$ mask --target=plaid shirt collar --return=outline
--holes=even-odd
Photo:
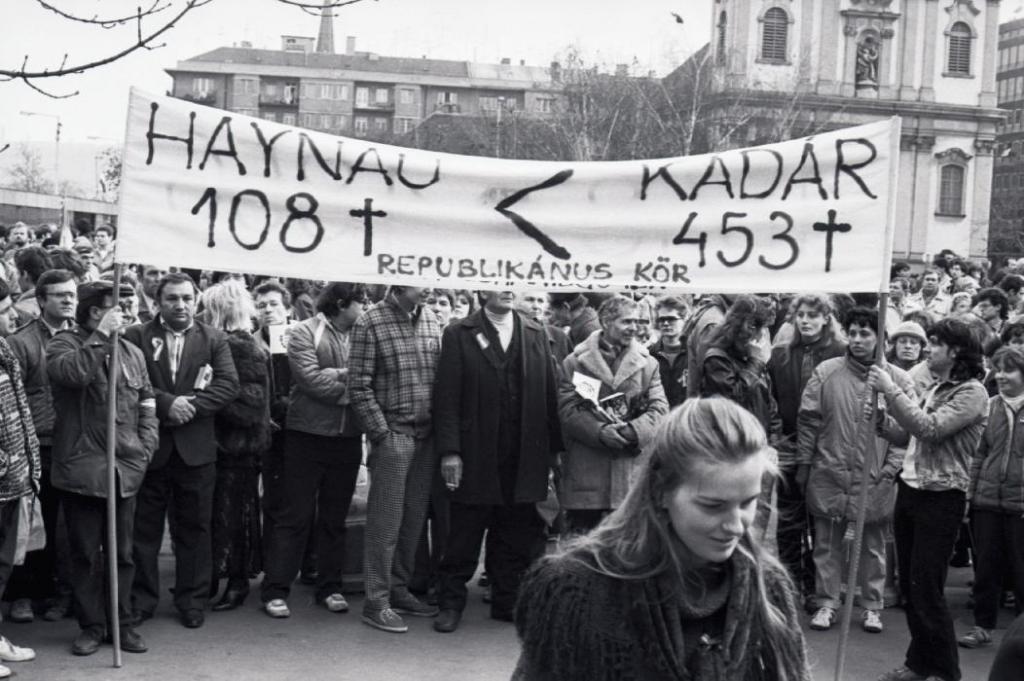
[[[398,302],[393,294],[389,294],[385,300],[386,304],[393,308],[404,320],[409,321],[415,324],[420,317],[423,306],[421,305],[416,305],[411,313],[406,311]]]

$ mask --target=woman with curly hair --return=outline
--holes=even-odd
[[[622,505],[589,534],[576,540],[559,554],[540,560],[523,581],[515,621],[523,649],[513,677],[514,681],[626,681],[661,678],[690,679],[694,681],[809,681],[810,675],[791,580],[779,563],[750,533],[764,476],[774,471],[764,429],[750,413],[727,399],[691,399],[665,417],[655,434],[649,455]]]
[[[930,352],[926,363],[936,380],[919,402],[909,395],[882,369],[874,365],[869,371],[868,385],[885,396],[887,414],[899,428],[887,428],[885,435],[894,444],[907,446],[898,482],[894,521],[898,568],[902,590],[907,599],[906,614],[911,637],[904,666],[879,677],[879,681],[903,681],[930,676],[953,681],[961,678],[953,621],[943,593],[949,564],[964,513],[970,480],[970,464],[984,432],[990,401],[980,379],[984,373],[981,343],[969,326],[957,318],[939,320],[928,332]]]
[[[234,609],[243,603],[249,591],[249,580],[262,570],[260,515],[258,482],[259,464],[264,451],[270,445],[270,396],[267,354],[251,332],[256,312],[252,297],[241,280],[227,279],[203,291],[202,298],[211,325],[227,333],[228,344],[240,381],[239,396],[216,414],[215,423],[218,454],[212,525],[213,558],[212,591],[216,590],[222,578],[227,578],[227,587],[222,597],[212,608],[216,611]]]
[[[701,375],[701,397],[721,396],[730,399],[744,407],[758,418],[773,442],[782,434],[776,402],[772,394],[770,377],[766,368],[770,350],[766,328],[774,314],[768,302],[754,296],[744,295],[737,298],[727,312],[723,323],[715,329],[704,357]]]

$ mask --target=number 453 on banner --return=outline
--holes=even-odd
[[[452,155],[328,135],[132,90],[126,136],[118,249],[119,260],[311,278],[470,288],[622,288],[640,285],[692,292],[879,290],[888,280],[899,132],[899,118],[766,146],[679,158],[587,163],[525,161]]]

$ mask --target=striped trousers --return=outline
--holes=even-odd
[[[390,607],[390,594],[406,592],[414,570],[417,546],[425,522],[433,477],[438,463],[431,438],[420,439],[393,432],[380,442],[372,445],[367,465],[370,476],[364,546],[365,610],[376,611]]]

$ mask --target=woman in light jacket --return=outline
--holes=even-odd
[[[365,308],[367,297],[363,285],[332,282],[317,297],[317,315],[293,326],[290,332],[287,351],[292,382],[286,425],[283,477],[283,506],[278,526],[274,530],[262,590],[264,609],[271,617],[287,617],[291,615],[287,603],[291,584],[299,570],[308,533],[316,511],[317,522],[318,570],[316,601],[332,612],[347,612],[348,605],[342,594],[342,572],[344,561],[346,518],[357,480],[362,458],[361,434],[349,405],[348,376],[349,331]]]

